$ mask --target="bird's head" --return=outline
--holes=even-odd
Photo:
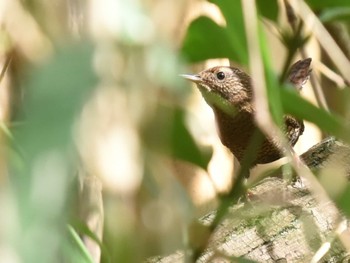
[[[224,66],[217,66],[203,71],[197,74],[191,75],[185,74],[181,76],[197,84],[208,104],[211,104],[210,97],[212,95],[217,95],[226,102],[237,107],[245,106],[245,104],[250,103],[252,98],[252,86],[250,77],[245,73],[237,68],[230,67]]]

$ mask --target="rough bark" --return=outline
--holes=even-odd
[[[249,190],[248,196],[246,200],[232,206],[229,213],[210,238],[210,244],[197,262],[238,262],[238,257],[259,262],[310,262],[314,255],[326,241],[331,242],[331,246],[327,253],[323,256],[320,262],[348,262],[348,253],[334,232],[339,225],[343,218],[338,209],[333,202],[320,203],[305,185],[276,177],[268,177]],[[301,157],[310,168],[316,172],[329,165],[342,166],[349,176],[350,158],[350,147],[332,138],[327,138],[304,153]],[[165,257],[159,256],[147,260],[147,262],[184,262],[185,258],[183,251],[179,250],[173,254]],[[199,220],[203,225],[210,225],[215,215],[215,210]]]

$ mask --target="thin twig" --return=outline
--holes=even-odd
[[[331,69],[321,62],[317,62],[316,66],[319,71],[327,78],[335,83],[336,83],[337,87],[342,88],[343,88],[347,85],[346,84],[342,76],[339,75]]]
[[[311,86],[314,92],[318,105],[325,110],[329,112],[329,108],[321,86],[317,80],[314,74],[310,74],[310,80]],[[308,57],[304,48],[302,46],[301,51],[302,57],[304,58]]]

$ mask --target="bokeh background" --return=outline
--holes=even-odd
[[[216,207],[218,194],[230,190],[236,167],[229,152],[221,144],[217,135],[213,113],[196,88],[179,77],[180,73],[193,73],[214,65],[236,65],[249,72],[250,68],[243,8],[239,0],[212,1],[132,0],[69,0],[41,1],[1,0],[0,5],[0,145],[1,149],[0,168],[0,262],[140,262],[151,256],[170,253],[188,245],[187,227],[195,219]],[[283,104],[282,111],[293,113],[307,120],[306,131],[296,147],[297,153],[302,153],[327,135],[332,133],[349,142],[347,126],[349,111],[350,4],[348,0],[300,1],[290,1],[295,11],[295,21],[302,21],[302,28],[293,28],[293,18],[287,16],[286,1],[262,0],[257,2],[258,13],[252,13],[259,21],[262,36],[260,42],[265,66],[271,80],[279,78],[283,68],[303,57],[312,57],[314,82],[306,84],[301,95],[309,102],[282,98],[274,92],[267,92],[271,107]],[[288,160],[254,169],[254,177]],[[328,37],[320,28],[326,28],[336,42],[327,42]],[[334,45],[339,47],[340,53],[334,53]]]

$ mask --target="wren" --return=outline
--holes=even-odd
[[[256,110],[252,101],[254,91],[250,76],[238,68],[223,66],[218,66],[203,71],[194,75],[180,75],[183,77],[197,84],[198,87],[207,103],[213,109],[218,128],[219,136],[223,145],[225,145],[241,163],[254,133],[258,128],[255,123],[254,118]],[[264,137],[262,143],[258,149],[255,160],[252,161],[251,166],[272,162],[284,156],[278,141]],[[311,70],[308,70],[312,59],[306,59],[297,62],[292,66],[288,80],[293,85],[299,90],[306,81]],[[304,122],[290,115],[284,115],[284,132],[291,146],[295,145],[299,137],[304,132]]]

